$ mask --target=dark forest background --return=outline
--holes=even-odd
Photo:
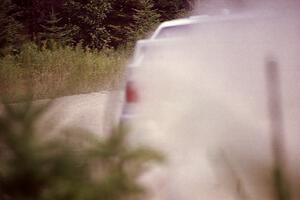
[[[0,0],[0,94],[13,101],[18,101],[26,92],[30,88],[35,99],[45,98],[121,88],[126,63],[131,54],[135,41],[145,37],[163,21],[185,16],[194,8],[193,0],[69,0]]]
[[[42,44],[49,40],[53,40],[65,45],[74,45],[81,44],[82,46],[94,49],[111,48],[115,48],[126,45],[133,42],[155,27],[159,22],[172,19],[183,15],[193,8],[193,0],[90,0],[0,0],[0,43],[1,55],[14,52],[18,50],[24,41],[33,41],[38,44]]]

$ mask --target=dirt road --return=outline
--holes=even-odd
[[[57,134],[61,131],[68,128],[77,129],[82,128],[93,133],[101,136],[106,134],[113,123],[117,121],[120,110],[122,99],[122,92],[118,91],[111,91],[107,92],[103,92],[84,94],[71,96],[61,97],[54,100],[48,112],[40,119],[38,128],[42,130],[46,130],[52,134]],[[37,102],[42,104],[46,100],[41,100]]]

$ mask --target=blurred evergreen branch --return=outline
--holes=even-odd
[[[156,151],[146,148],[134,148],[130,146],[126,140],[127,134],[123,127],[116,128],[112,134],[107,138],[103,140],[94,137],[86,131],[77,130],[77,132],[70,129],[67,136],[43,140],[43,135],[47,135],[47,129],[42,133],[37,133],[35,128],[37,121],[42,114],[46,112],[50,105],[42,106],[33,105],[30,101],[25,103],[12,105],[3,104],[3,111],[0,118],[0,200],[46,200],[50,199],[65,200],[78,200],[82,199],[86,200],[103,199],[107,200],[132,199],[140,199],[145,190],[142,186],[138,184],[137,178],[145,169],[146,163],[153,161],[162,161],[162,156]]]
[[[284,179],[283,172],[282,168],[280,166],[276,165],[273,170],[273,180],[275,191],[275,196],[277,200],[290,200],[290,188],[287,181]]]

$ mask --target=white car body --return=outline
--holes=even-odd
[[[132,132],[131,137],[134,144],[144,144],[156,147],[166,155],[168,160],[166,165],[155,169],[143,177],[141,181],[150,188],[149,199],[180,200],[198,199],[219,200],[249,199],[264,200],[274,199],[272,186],[273,149],[272,116],[270,116],[270,104],[268,85],[277,85],[268,79],[267,69],[271,62],[278,67],[280,79],[279,88],[281,101],[279,106],[282,111],[282,123],[284,127],[281,134],[283,143],[287,144],[285,158],[288,163],[286,167],[288,177],[294,177],[300,164],[299,150],[300,112],[300,86],[299,82],[300,72],[300,24],[298,14],[293,12],[270,15],[232,15],[208,16],[182,19],[163,23],[149,39],[138,41],[134,58],[128,68],[128,81],[136,84],[130,88],[138,91],[140,98],[130,98],[138,101],[125,102],[123,116],[125,120],[130,119]],[[160,33],[169,28],[177,28],[181,26],[196,27],[191,36],[185,33],[179,37],[160,38]],[[294,188],[292,195],[299,196],[299,192]]]

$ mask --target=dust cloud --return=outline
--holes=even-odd
[[[284,170],[291,186],[291,193],[295,200],[300,197],[293,185],[298,184],[295,180],[300,178],[299,174],[294,174],[300,165],[300,122],[300,86],[299,82],[300,28],[300,18],[296,1],[289,1],[273,3],[266,1],[251,1],[237,12],[226,14],[209,16],[186,31],[185,37],[169,40],[160,40],[149,42],[144,61],[134,71],[134,76],[140,91],[140,101],[136,109],[138,116],[133,123],[133,133],[132,138],[136,142],[157,147],[165,154],[168,160],[164,166],[155,168],[141,180],[152,189],[148,199],[181,200],[246,199],[263,200],[274,199],[274,190],[272,180],[274,158],[272,142],[274,138],[272,130],[272,116],[270,112],[270,92],[268,86],[274,84],[269,82],[266,66],[271,59],[278,66],[279,80],[278,90],[280,99],[278,107],[282,113],[282,122],[281,139],[284,146],[285,166]],[[205,13],[200,8],[198,13]],[[208,7],[214,8],[214,3]]]

